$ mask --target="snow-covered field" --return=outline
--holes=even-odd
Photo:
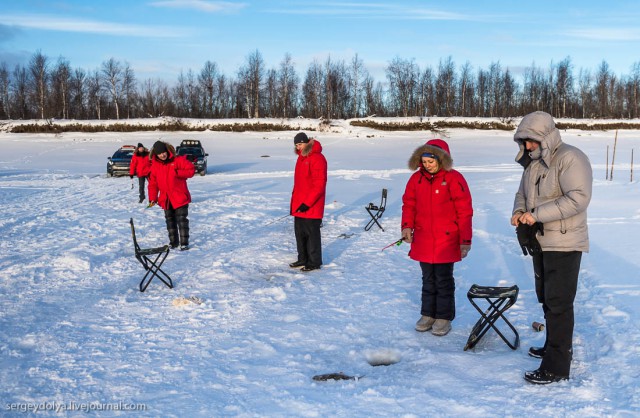
[[[124,409],[141,404],[143,416],[294,416],[298,417],[449,416],[640,416],[640,263],[637,252],[640,233],[639,182],[630,180],[631,148],[640,149],[640,131],[619,131],[613,182],[605,180],[606,145],[613,146],[614,132],[563,131],[563,140],[585,150],[594,167],[594,191],[589,213],[591,252],[584,255],[577,299],[572,376],[568,382],[540,387],[525,383],[522,373],[538,367],[538,361],[527,356],[528,346],[541,344],[544,337],[530,326],[543,318],[534,294],[531,261],[522,254],[508,220],[522,169],[513,162],[517,148],[510,132],[455,130],[447,132],[455,166],[469,180],[474,202],[474,238],[471,254],[455,267],[457,310],[452,332],[444,338],[414,331],[420,304],[420,268],[406,256],[408,245],[380,249],[398,239],[402,192],[410,174],[405,164],[414,148],[434,136],[424,132],[383,132],[345,127],[340,133],[317,133],[329,163],[327,207],[323,230],[324,269],[305,274],[286,266],[296,258],[291,218],[279,219],[287,214],[295,159],[292,142],[295,132],[253,133],[162,133],[29,135],[0,133],[0,411],[0,415],[17,415],[23,410],[62,408],[117,408],[108,415],[129,414]],[[192,250],[172,252],[163,266],[177,284],[172,291],[155,279],[144,294],[137,289],[144,271],[134,258],[128,218],[134,218],[143,247],[167,243],[163,212],[137,203],[137,188],[128,177],[108,178],[105,173],[107,159],[120,145],[142,143],[149,147],[160,137],[176,145],[184,138],[201,139],[209,155],[209,175],[188,180],[193,199],[190,209]],[[473,350],[462,351],[478,313],[467,300],[465,293],[473,285],[519,285],[520,297],[507,315],[520,333],[521,347],[513,351],[491,330]],[[389,202],[382,220],[385,230],[362,230],[369,218],[364,208],[370,202],[379,203],[381,188],[389,189]],[[356,380],[317,382],[312,376],[336,371],[360,377]],[[182,297],[199,297],[204,303],[173,304]],[[374,367],[379,360],[395,364]]]

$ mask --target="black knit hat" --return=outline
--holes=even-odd
[[[304,132],[299,132],[294,138],[294,144],[303,143],[307,143],[309,142],[309,138],[307,136]]]
[[[144,148],[144,145],[142,143],[138,143],[137,146],[137,148]]]
[[[169,152],[165,143],[161,141],[156,141],[153,146],[153,153],[156,155],[163,154],[161,153]]]

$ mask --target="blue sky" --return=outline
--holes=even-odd
[[[181,71],[193,70],[197,74],[207,60],[217,63],[224,75],[233,76],[252,51],[259,50],[268,68],[277,68],[287,52],[291,55],[301,78],[313,59],[323,62],[328,58],[349,62],[357,53],[377,81],[384,81],[384,69],[393,58],[414,59],[421,69],[429,65],[436,69],[440,60],[451,56],[458,68],[467,61],[477,70],[497,61],[516,75],[532,63],[545,68],[570,56],[576,72],[581,68],[595,71],[604,59],[616,75],[629,74],[631,65],[640,61],[640,4],[637,0],[619,1],[584,0],[580,1],[410,1],[310,1],[106,0],[0,0],[0,59],[12,68],[17,63],[25,64],[38,49],[54,63],[60,55],[67,59],[73,68],[96,69],[106,60],[113,58],[130,64],[139,80],[160,78],[173,83]]]

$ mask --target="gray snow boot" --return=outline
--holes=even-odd
[[[436,320],[434,318],[427,316],[423,315],[417,322],[415,327],[416,331],[423,332],[425,332],[431,329],[433,325]]]
[[[436,319],[432,327],[431,334],[437,336],[443,336],[447,334],[451,329],[451,322],[450,320],[442,319]]]

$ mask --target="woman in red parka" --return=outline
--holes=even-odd
[[[138,143],[136,150],[132,157],[130,165],[130,177],[132,180],[134,176],[137,176],[139,180],[139,204],[145,201],[145,182],[150,174],[151,162],[149,156],[149,152],[142,143]]]
[[[151,157],[153,161],[150,174],[148,187],[150,207],[157,203],[164,209],[166,222],[171,248],[177,248],[179,244],[182,251],[189,249],[189,233],[188,206],[191,201],[191,196],[187,186],[187,179],[193,177],[195,172],[195,166],[185,156],[177,156],[174,147],[168,143],[157,141],[152,148]]]
[[[420,262],[422,273],[422,293],[421,318],[416,324],[416,330],[422,332],[430,330],[433,335],[444,336],[451,330],[451,322],[455,316],[455,286],[452,266],[466,256],[470,249],[472,236],[472,199],[467,183],[462,174],[452,168],[453,164],[448,144],[440,139],[433,139],[415,150],[409,161],[409,169],[416,170],[409,179],[403,196],[402,219],[402,236],[405,242],[411,243],[410,258]]]
[[[308,138],[304,132],[300,132],[294,138],[295,151],[298,156],[294,174],[294,183],[291,200],[290,210],[295,219],[294,224],[298,256],[297,261],[289,264],[291,268],[302,267],[302,271],[312,271],[320,268],[322,264],[321,235],[320,228],[324,212],[327,177],[327,162],[322,152],[322,146],[317,140]]]

